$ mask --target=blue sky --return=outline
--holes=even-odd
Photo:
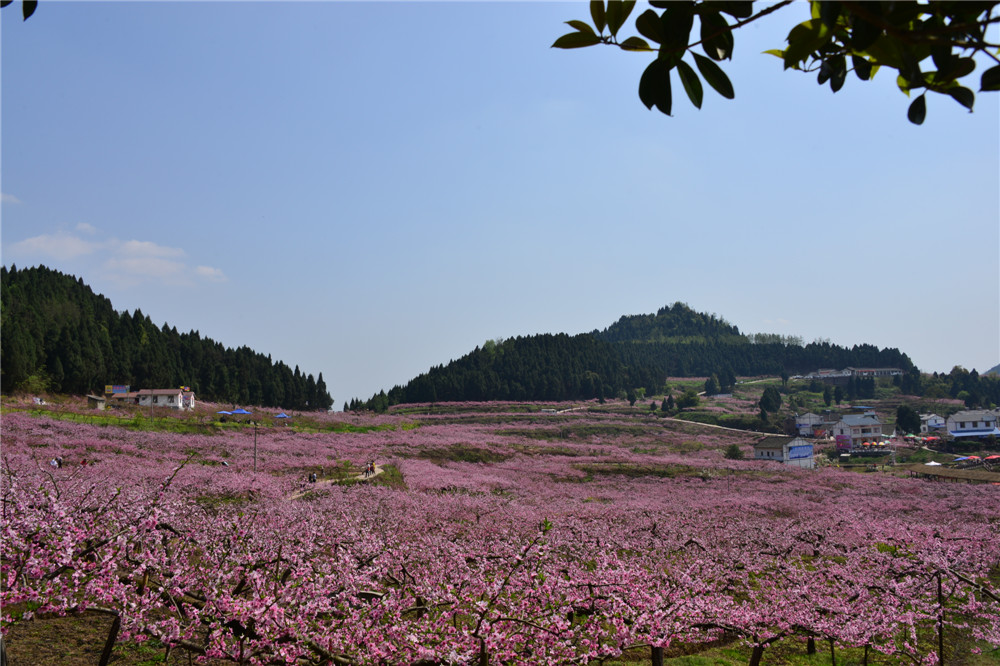
[[[761,51],[780,47],[792,24],[808,18],[808,4],[796,4],[737,32],[735,61],[723,64],[737,91],[731,102],[707,90],[701,112],[676,92],[672,119],[645,109],[637,98],[638,79],[649,57],[605,48],[565,51],[549,48],[570,19],[588,18],[587,3],[59,2],[42,0],[34,16],[22,23],[19,2],[2,10],[2,262],[23,267],[42,264],[80,277],[119,310],[142,308],[154,321],[201,333],[231,347],[246,345],[314,375],[322,372],[336,404],[386,390],[497,337],[602,329],[624,314],[648,313],[678,301],[725,318],[743,330],[900,348],[926,371],[949,371],[955,364],[984,371],[1000,361],[1000,113],[997,94],[978,94],[973,115],[948,98],[933,98],[923,127],[906,122],[907,101],[887,71],[865,84],[852,77],[837,95]]]

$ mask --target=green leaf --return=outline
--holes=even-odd
[[[850,39],[850,45],[854,51],[865,52],[877,41],[882,34],[882,29],[868,22],[859,16],[854,15]],[[878,12],[878,3],[872,3],[864,6],[871,11]]]
[[[725,73],[716,63],[709,59],[696,53],[692,53],[699,71],[709,85],[719,94],[728,99],[733,99],[735,95],[733,87],[728,77]]]
[[[554,48],[571,49],[591,46],[601,43],[601,38],[592,33],[574,32],[562,36],[555,41],[552,46]]]
[[[958,79],[972,73],[975,69],[976,65],[972,57],[964,57],[962,58],[958,58],[954,64],[954,68],[950,73],[953,79]]]
[[[784,51],[779,49],[769,49],[762,52],[762,53],[767,54],[773,55],[779,58],[784,59]]]
[[[657,59],[652,61],[642,74],[639,85],[639,97],[648,110],[655,106],[666,115],[671,115],[672,98],[669,66],[663,60]]]
[[[679,75],[686,93],[694,106],[699,109],[701,108],[703,99],[703,87],[697,75],[691,67],[685,61],[679,61],[677,67]]]
[[[624,50],[637,51],[651,51],[652,49],[646,41],[636,36],[632,36],[623,41],[619,46]]]
[[[616,36],[621,27],[625,22],[636,4],[635,0],[625,0],[624,2],[619,0],[609,0],[606,13],[606,18],[609,30],[612,35]]]
[[[830,59],[831,71],[830,85],[832,92],[836,93],[842,88],[846,80],[847,73],[846,58],[842,55]]]
[[[951,97],[961,104],[971,112],[973,109],[975,98],[973,91],[967,88],[960,86],[955,86],[946,91]]]
[[[591,16],[598,33],[603,32],[606,25],[605,13],[605,9],[603,0],[591,0],[590,7]]]
[[[700,34],[702,42],[702,47],[708,57],[718,61],[731,58],[734,47],[734,38],[728,23],[721,13],[714,11],[707,11],[700,14]]]
[[[912,124],[920,125],[924,122],[926,115],[926,105],[925,94],[922,94],[910,104],[907,114],[908,119]]]
[[[841,3],[837,1],[822,0],[818,2],[819,8],[818,16],[814,17],[820,19],[824,25],[831,29],[835,28],[839,17],[841,13]]]
[[[658,44],[662,43],[663,37],[659,15],[654,11],[650,9],[643,12],[636,20],[636,29],[644,36],[650,40]]]
[[[571,21],[566,21],[566,23],[580,32],[589,34],[593,35],[596,34],[593,28],[588,24],[582,21],[576,20],[569,20]]]
[[[1000,65],[997,65],[983,72],[981,79],[981,86],[980,91],[995,91],[1000,90]]]
[[[812,54],[817,51],[830,40],[832,33],[820,20],[810,20],[795,26],[790,32],[787,38],[788,46],[784,53],[784,63],[785,69],[796,68]]]
[[[677,54],[682,55],[691,41],[690,36],[693,27],[694,11],[694,4],[679,2],[670,2],[668,7],[660,17],[663,39],[662,43],[664,48]]]
[[[862,56],[852,55],[852,62],[855,73],[860,80],[865,81],[870,80],[872,73],[872,66],[870,62]]]

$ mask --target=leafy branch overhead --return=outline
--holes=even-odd
[[[926,93],[931,92],[949,96],[972,112],[976,94],[962,82],[977,69],[976,57],[993,61],[979,78],[979,92],[1000,90],[1000,46],[995,33],[1000,17],[995,15],[999,2],[845,2],[812,0],[810,18],[789,30],[786,48],[765,51],[781,59],[785,68],[817,73],[817,82],[837,93],[844,85],[851,71],[862,81],[870,81],[881,67],[897,71],[896,84],[907,96],[919,91],[906,113],[912,124],[922,124],[926,115]],[[690,102],[700,110],[704,95],[702,81],[728,100],[735,96],[733,85],[718,63],[732,58],[735,30],[793,4],[791,0],[782,0],[758,10],[764,3],[750,1],[706,1],[694,2],[653,0],[634,20],[636,35],[620,38],[621,30],[636,6],[634,0],[590,1],[590,23],[579,20],[566,21],[573,31],[557,39],[552,47],[570,49],[602,44],[657,55],[639,78],[639,98],[645,106],[672,115],[674,70]]]

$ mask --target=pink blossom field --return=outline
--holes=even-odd
[[[252,427],[218,428],[194,435],[73,422],[8,410],[2,421],[3,550],[1,599],[3,632],[35,616],[104,609],[122,620],[118,642],[156,640],[205,658],[251,664],[583,664],[615,657],[630,648],[667,648],[727,637],[743,642],[758,660],[768,646],[788,637],[814,637],[843,648],[865,647],[883,663],[938,663],[938,636],[963,636],[965,651],[1000,648],[1000,486],[938,483],[827,468],[808,472],[763,462],[725,460],[721,452],[735,441],[749,458],[752,440],[745,435],[583,410],[552,415],[513,405],[506,411],[495,404],[445,415],[323,416],[302,427],[258,427]],[[367,484],[349,478],[373,460],[384,472]],[[315,471],[321,483],[304,482]]]

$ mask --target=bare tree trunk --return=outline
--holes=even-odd
[[[829,638],[830,649],[831,657],[831,662],[832,666],[836,666],[836,662],[834,646],[834,638]]]
[[[748,666],[759,666],[764,650],[765,649],[763,645],[755,645],[749,662]]]
[[[488,666],[488,656],[486,648],[484,639],[480,638],[480,647],[479,662],[479,666]]]
[[[813,636],[809,636],[807,640],[807,654],[811,655],[816,654],[816,647],[815,640]]]
[[[120,629],[121,620],[120,615],[115,615],[99,662],[99,666],[107,666],[111,658],[113,649],[116,642],[118,633]]]
[[[938,666],[944,666],[944,607],[941,575],[939,571],[937,578],[937,590],[939,607],[938,630]]]
[[[663,666],[664,662],[664,651],[663,647],[655,647],[655,646],[651,648],[651,666]]]

